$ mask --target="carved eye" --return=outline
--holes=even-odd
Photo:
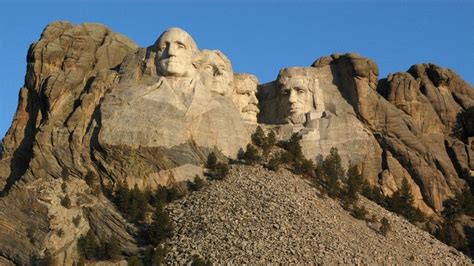
[[[213,66],[211,65],[207,65],[203,68],[208,71],[213,71]]]
[[[167,46],[163,45],[158,47],[158,51],[162,52],[163,51],[164,51],[166,47]]]
[[[285,89],[281,91],[281,95],[289,95],[290,94],[290,90],[286,89]]]
[[[186,46],[184,44],[180,43],[178,43],[178,48],[181,49],[186,49]]]
[[[307,92],[303,89],[301,88],[300,88],[296,88],[298,94],[303,94]]]

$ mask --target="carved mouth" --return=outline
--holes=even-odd
[[[253,104],[251,104],[247,105],[247,106],[243,108],[242,112],[245,113],[251,113],[258,114],[259,112],[259,110],[257,106]]]

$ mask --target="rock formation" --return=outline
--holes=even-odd
[[[76,245],[78,237],[90,229],[103,238],[116,235],[123,250],[131,254],[137,251],[136,228],[121,217],[110,202],[95,187],[104,187],[124,181],[130,186],[137,185],[142,189],[171,184],[204,175],[202,166],[211,150],[223,158],[234,158],[250,141],[250,136],[257,124],[275,131],[279,139],[285,140],[295,133],[300,135],[304,155],[316,162],[328,154],[332,147],[337,147],[345,165],[355,164],[368,182],[390,196],[400,187],[403,179],[407,179],[415,196],[415,205],[424,212],[435,217],[442,210],[442,202],[465,187],[464,177],[474,170],[474,140],[470,137],[466,143],[452,136],[457,114],[474,104],[474,89],[454,72],[431,64],[415,65],[406,72],[392,74],[380,81],[377,65],[371,60],[355,54],[333,55],[317,59],[311,67],[291,67],[282,69],[274,82],[259,85],[256,77],[249,74],[234,74],[230,60],[220,51],[200,50],[190,35],[181,29],[172,28],[164,32],[152,46],[141,48],[127,38],[99,24],[73,25],[67,22],[54,22],[46,27],[37,43],[32,44],[28,52],[28,66],[24,85],[20,90],[17,112],[0,148],[0,260],[29,265],[48,251],[66,265],[78,260]],[[68,209],[61,205],[61,200],[67,196],[73,203]],[[86,175],[95,184],[91,187],[84,182]],[[72,218],[81,222],[71,225]]]

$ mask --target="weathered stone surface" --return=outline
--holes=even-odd
[[[249,74],[240,73],[236,73],[234,76],[234,91],[232,97],[234,103],[241,113],[243,120],[248,123],[253,124],[257,123],[257,116],[260,111],[258,105],[258,100],[256,96],[257,89],[259,82],[256,76]]]
[[[376,73],[373,62],[369,60],[358,59],[354,54],[339,56],[332,56],[331,67],[335,77],[335,82],[342,91],[342,95],[354,108],[358,116],[376,137],[385,155],[387,150],[397,159],[413,178],[412,184],[418,184],[423,196],[424,201],[432,208],[438,212],[442,207],[442,201],[453,195],[454,192],[464,187],[464,182],[459,177],[445,147],[445,127],[441,133],[439,124],[431,111],[432,118],[428,116],[427,125],[423,124],[417,111],[418,107],[421,111],[430,109],[423,97],[415,91],[416,86],[411,78],[406,75],[400,74],[393,75],[379,85],[379,91],[389,98],[395,105],[387,101],[376,92],[372,78],[372,73]],[[324,60],[318,60],[314,65],[322,68]],[[397,108],[397,103],[402,110]],[[385,168],[385,162],[381,168]],[[437,108],[432,108],[437,112]],[[451,110],[447,113],[455,112]]]
[[[260,116],[261,122],[289,123],[274,127],[281,139],[286,139],[296,132],[302,136],[301,143],[304,155],[316,162],[328,154],[332,147],[336,147],[347,169],[349,162],[360,165],[363,174],[370,183],[375,184],[377,180],[377,176],[381,171],[381,150],[375,138],[362,122],[358,120],[353,108],[343,96],[333,81],[334,78],[330,66],[316,68],[289,68],[281,71],[276,82],[262,85],[259,92],[263,112]]]
[[[68,263],[72,263],[77,257],[75,242],[81,233],[88,228],[88,223],[77,229],[68,228],[72,223],[64,223],[70,216],[80,213],[83,206],[79,206],[73,210],[65,210],[59,203],[58,183],[51,181],[59,177],[77,178],[83,176],[89,171],[95,171],[90,156],[90,145],[93,133],[91,126],[96,108],[105,91],[118,75],[112,69],[116,68],[127,54],[132,53],[137,47],[133,42],[103,26],[98,24],[84,24],[76,26],[66,22],[56,22],[47,26],[38,42],[31,46],[28,55],[28,67],[25,85],[20,92],[20,103],[13,123],[4,140],[4,151],[0,165],[2,186],[2,192],[9,195],[2,197],[0,201],[5,207],[0,209],[2,214],[0,250],[1,256],[9,256],[18,264],[30,264],[33,257],[40,257],[47,250]],[[59,237],[55,231],[62,229],[66,237]],[[80,191],[71,192],[71,198],[79,197]],[[8,230],[12,226],[16,226],[16,230]],[[28,237],[27,231],[33,235]]]
[[[87,186],[83,180],[86,175],[92,175],[96,185],[113,184],[119,180],[143,188],[167,185],[204,175],[202,166],[211,150],[221,158],[234,158],[250,141],[250,135],[258,124],[276,131],[280,139],[287,139],[294,133],[300,134],[304,155],[316,161],[328,154],[331,147],[337,147],[345,165],[356,164],[366,179],[388,195],[394,193],[407,178],[417,206],[425,213],[435,215],[441,211],[442,202],[466,186],[460,178],[467,170],[474,171],[474,144],[471,137],[466,144],[450,137],[457,113],[474,104],[474,90],[454,72],[431,64],[415,65],[406,72],[400,72],[378,81],[378,66],[371,60],[356,54],[334,55],[320,58],[310,67],[291,67],[282,69],[274,82],[259,85],[256,77],[249,74],[234,74],[230,60],[221,51],[199,50],[191,36],[181,29],[172,28],[164,32],[153,45],[142,49],[125,37],[101,25],[88,23],[77,26],[67,22],[56,22],[47,26],[38,42],[30,46],[25,84],[20,90],[18,107],[12,125],[0,146],[0,263],[30,264],[49,251],[58,263],[69,265],[78,260],[76,240],[90,229],[102,239],[117,235],[123,251],[130,255],[137,252],[137,228],[127,223],[103,195]],[[390,251],[372,260],[363,251],[341,253],[345,255],[333,262],[342,263],[377,263],[395,258],[393,263],[406,263],[405,259]],[[279,251],[287,258],[301,258],[293,261],[282,260],[270,254],[262,262],[309,262],[305,247],[288,245],[289,249]],[[248,242],[238,240],[215,257],[226,256],[235,258],[235,262],[251,263],[234,256],[241,245],[244,250],[266,250],[265,243],[249,248]],[[285,216],[273,217],[269,228],[292,232],[289,213]],[[330,263],[331,252],[338,251],[328,241],[325,255],[316,254],[314,258]],[[265,194],[265,209],[281,196],[261,190]],[[66,195],[72,199],[72,207],[64,208],[60,202]],[[244,183],[253,180],[258,171],[245,174]],[[293,183],[274,183],[288,192]],[[223,218],[227,227],[241,216]],[[306,206],[313,198],[305,198],[294,201]],[[411,254],[414,249],[401,247],[403,256]],[[365,254],[351,261],[347,258],[355,254]],[[76,226],[70,222],[75,217],[81,218]],[[257,186],[273,185],[271,179]],[[278,235],[266,234],[272,242]],[[421,258],[418,263],[432,262]],[[353,242],[363,245],[356,237]],[[330,238],[338,243],[340,238]]]

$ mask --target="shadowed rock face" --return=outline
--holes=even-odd
[[[260,86],[255,76],[248,74],[233,74],[230,60],[219,51],[199,50],[191,36],[182,29],[172,28],[164,32],[153,45],[142,49],[125,37],[99,24],[73,25],[67,22],[54,22],[46,27],[39,41],[30,46],[25,84],[20,90],[18,107],[11,127],[3,141],[0,154],[0,261],[12,261],[19,264],[31,264],[47,250],[64,264],[71,264],[78,259],[76,244],[78,237],[90,229],[103,238],[116,235],[123,250],[131,254],[137,251],[136,228],[126,222],[105,197],[94,195],[84,180],[85,175],[92,175],[97,186],[123,181],[144,188],[184,181],[203,174],[202,166],[211,150],[233,159],[250,141],[250,135],[257,123],[275,131],[280,139],[287,139],[294,133],[301,134],[304,155],[316,161],[328,154],[331,147],[337,147],[345,165],[355,164],[368,181],[389,196],[400,187],[404,177],[409,181],[417,207],[428,214],[441,211],[441,202],[466,185],[460,176],[474,170],[474,144],[471,138],[465,143],[451,137],[457,113],[474,104],[473,88],[452,71],[431,64],[415,65],[406,72],[395,73],[379,81],[377,64],[356,54],[334,55],[319,58],[311,67],[293,67],[282,69],[275,81]],[[73,200],[72,208],[63,208],[59,202],[66,195]],[[81,218],[77,226],[71,224],[72,218]],[[57,237],[61,229],[67,237]]]

